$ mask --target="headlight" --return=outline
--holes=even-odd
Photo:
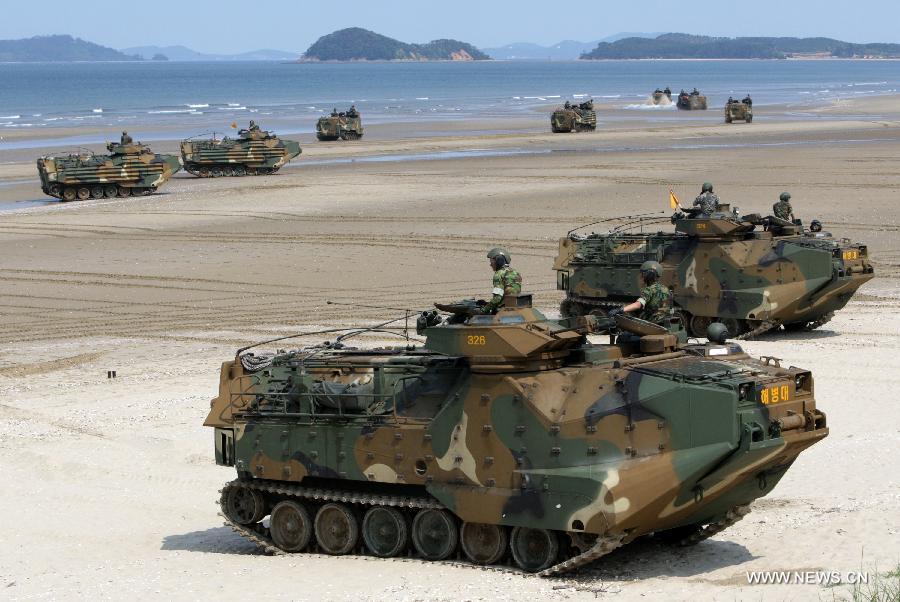
[[[753,383],[744,383],[739,386],[738,390],[739,396],[739,400],[744,401],[750,398],[751,394],[754,389]]]

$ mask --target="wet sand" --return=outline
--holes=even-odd
[[[302,136],[303,156],[274,177],[202,180],[180,174],[152,197],[22,206],[42,201],[31,152],[0,153],[0,204],[16,209],[0,213],[0,441],[3,456],[0,509],[7,518],[0,560],[0,586],[10,598],[106,597],[232,598],[252,584],[256,595],[281,599],[597,599],[824,598],[845,592],[814,585],[748,586],[746,570],[891,570],[900,556],[900,484],[895,467],[900,455],[900,409],[893,400],[900,372],[900,165],[900,107],[872,98],[836,108],[824,119],[775,120],[725,126],[713,109],[697,119],[619,119],[610,111],[594,134],[551,135],[544,117],[458,129],[420,123],[408,136],[371,126],[360,143],[321,143]],[[828,414],[831,436],[804,453],[771,495],[755,504],[747,519],[692,549],[671,549],[651,539],[635,542],[574,577],[548,581],[509,571],[481,571],[460,563],[432,564],[411,560],[259,555],[217,519],[216,491],[234,472],[214,465],[211,434],[201,425],[218,380],[218,365],[244,343],[304,330],[393,317],[396,312],[353,306],[360,304],[424,309],[436,300],[486,295],[491,281],[483,253],[496,244],[507,245],[539,308],[553,315],[561,299],[551,267],[558,240],[569,229],[604,217],[658,211],[666,219],[668,186],[688,205],[703,181],[713,181],[720,198],[748,212],[767,212],[782,190],[791,190],[795,214],[822,220],[833,234],[867,242],[878,274],[835,319],[817,332],[767,337],[744,345],[753,355],[773,355],[814,370],[818,406]],[[177,141],[162,141],[158,150],[176,150]]]

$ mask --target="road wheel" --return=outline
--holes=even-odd
[[[47,191],[50,196],[59,197],[61,194],[61,186],[55,183],[50,185]]]
[[[223,491],[220,503],[226,516],[239,524],[248,525],[257,523],[265,516],[266,510],[262,493],[245,486],[238,485],[228,487]]]
[[[467,558],[476,564],[488,565],[493,564],[500,560],[506,551],[508,544],[508,536],[506,526],[464,522],[460,530],[460,545]]]
[[[359,528],[357,519],[350,509],[343,504],[329,503],[321,507],[315,517],[315,533],[317,542],[324,552],[333,555],[340,555],[347,554],[356,546],[359,536]]]
[[[416,514],[412,524],[412,539],[414,547],[420,556],[428,560],[443,560],[452,555],[458,545],[458,531],[453,516],[445,510],[423,509]]]
[[[559,545],[556,533],[545,529],[535,529],[524,527],[515,527],[512,532],[510,540],[510,547],[513,558],[519,567],[526,572],[539,572],[553,565],[556,560],[559,550]]]
[[[114,198],[117,194],[117,186],[110,184],[105,186],[104,185],[103,193],[106,198]]]
[[[709,317],[701,316],[692,316],[689,323],[689,331],[692,336],[702,338],[706,337],[708,326],[712,323],[713,319]]]
[[[117,189],[117,193],[119,197],[127,197],[131,196],[131,189],[128,187],[122,186],[118,186]]]
[[[223,176],[223,169],[218,166],[211,168],[210,172],[212,176],[217,178]]]
[[[291,500],[279,502],[272,510],[270,520],[270,528],[272,539],[279,548],[287,552],[299,552],[306,548],[312,536],[313,529],[312,522],[306,509],[298,502]]]
[[[201,167],[198,171],[199,176],[205,178],[210,177],[210,171],[208,167]]]
[[[67,187],[63,189],[61,197],[64,201],[73,201],[77,199],[77,193],[74,187]]]
[[[745,331],[743,327],[744,321],[733,318],[724,318],[719,320],[721,322],[725,325],[728,330],[729,338],[733,338],[741,335]]]
[[[101,185],[96,185],[91,187],[90,191],[91,197],[95,199],[99,199],[104,197],[104,187]]]
[[[85,200],[89,199],[91,195],[91,191],[88,187],[82,186],[83,187],[78,187],[76,193],[79,200]]]
[[[406,519],[402,513],[395,508],[376,506],[369,509],[364,516],[362,526],[362,536],[367,547],[374,555],[385,558],[396,556],[404,551],[408,545],[409,531]]]
[[[240,177],[245,176],[247,173],[246,168],[242,166],[236,166],[234,170],[234,175]]]

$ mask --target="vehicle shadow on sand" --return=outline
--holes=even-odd
[[[183,551],[228,554],[262,554],[259,548],[251,542],[244,539],[229,527],[222,526],[181,534],[166,535],[163,539],[160,550],[173,551]]]

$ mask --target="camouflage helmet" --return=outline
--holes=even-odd
[[[503,248],[499,247],[494,247],[488,251],[487,256],[492,261],[499,258],[497,263],[501,266],[509,264],[511,261],[511,256],[508,251]]]
[[[640,270],[641,275],[647,275],[652,274],[656,276],[657,278],[661,277],[663,271],[661,265],[655,261],[650,260],[646,261],[641,265]]]
[[[712,183],[708,182],[704,182],[702,186],[702,188],[701,192],[711,192],[713,191],[713,187]]]
[[[785,191],[784,193],[783,191],[779,197],[780,201],[789,201],[791,197],[790,193]]]
[[[813,232],[820,232],[822,229],[822,224],[819,220],[815,219],[811,221],[810,226],[810,230]]]

